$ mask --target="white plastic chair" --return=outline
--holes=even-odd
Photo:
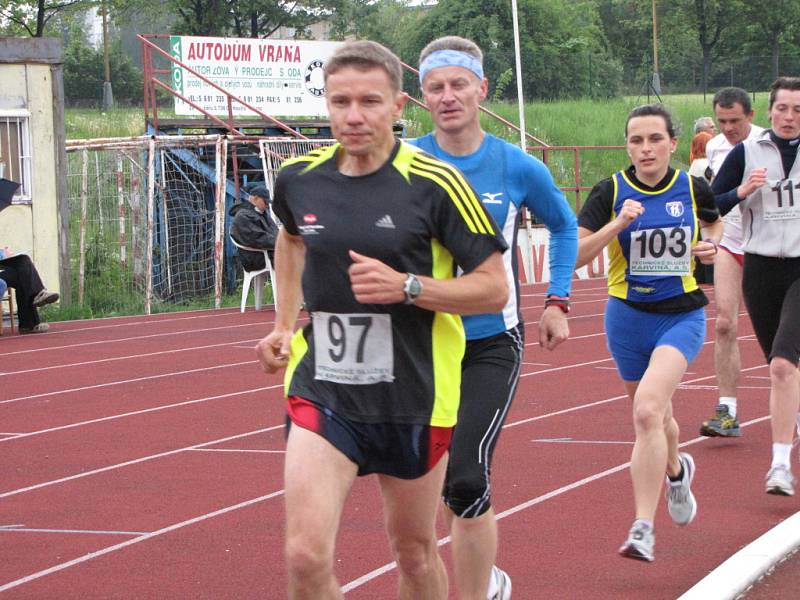
[[[230,238],[234,246],[240,249],[255,252],[264,252],[265,268],[255,271],[248,271],[243,268],[243,280],[241,304],[241,312],[245,312],[245,309],[251,283],[255,279],[254,289],[255,309],[260,310],[262,303],[262,296],[267,276],[269,276],[273,297],[273,303],[277,310],[278,296],[276,283],[276,279],[272,265],[266,250],[254,248],[237,243],[232,236]]]

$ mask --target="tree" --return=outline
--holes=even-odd
[[[73,35],[66,47],[64,61],[64,92],[67,103],[74,105],[78,104],[98,106],[102,98],[103,76],[103,51],[88,45],[81,36]],[[109,58],[111,77],[114,82],[114,87],[116,100],[124,104],[132,104],[142,102],[142,73],[122,50],[119,40],[115,40],[111,47]]]
[[[35,37],[43,37],[46,27],[53,17],[60,14],[87,7],[92,4],[92,0],[0,0],[0,20],[5,20],[15,25],[19,32]]]
[[[324,2],[312,0],[301,3],[296,0],[250,0],[243,2],[232,0],[230,6],[232,21],[232,31],[236,36],[241,37],[261,38],[269,36],[281,27],[290,27],[302,32],[304,28],[330,14]]]
[[[173,34],[204,36],[228,36],[261,38],[269,36],[282,26],[296,28],[298,37],[303,37],[305,28],[314,23],[332,15],[336,8],[348,0],[166,0],[167,11],[177,15],[171,29]],[[132,20],[132,15],[148,11],[164,12],[164,0],[113,0],[116,13],[124,20]]]
[[[788,43],[791,32],[800,32],[800,2],[796,0],[773,0],[768,7],[762,6],[758,9],[749,3],[744,6],[744,21],[752,26],[752,30],[758,40],[764,40],[771,56],[772,70],[772,77],[777,78],[781,73],[780,59],[782,43]]]
[[[526,98],[551,98],[588,96],[612,96],[618,94],[622,72],[621,66],[609,53],[594,0],[522,0],[519,5],[519,19],[523,76],[523,90]],[[511,5],[507,0],[440,0],[413,33],[407,51],[413,61],[426,43],[442,35],[459,35],[475,40],[484,51],[484,68],[492,86],[501,81],[507,86],[506,99],[516,95],[516,84],[512,85],[505,73],[514,71],[514,50]]]
[[[702,54],[702,82],[703,90],[707,90],[708,76],[711,66],[713,50],[720,40],[723,30],[729,27],[741,14],[741,3],[735,0],[692,0],[694,7],[694,21],[696,26],[698,39]]]

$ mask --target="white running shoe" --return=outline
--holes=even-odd
[[[794,496],[794,486],[795,480],[788,466],[778,465],[769,470],[766,477],[766,492],[769,494],[787,496]]]
[[[654,530],[650,527],[644,526],[638,523],[634,523],[624,544],[620,547],[619,552],[624,557],[651,562],[654,560]]]
[[[695,472],[695,465],[692,456],[687,453],[680,453],[679,457],[683,468],[683,478],[677,482],[667,479],[666,497],[670,516],[675,523],[682,526],[688,525],[696,516],[697,508],[696,500],[691,491],[691,484],[693,480]]]
[[[510,600],[511,598],[512,585],[510,576],[503,570],[496,566],[492,566],[492,575],[497,583],[498,586],[497,591],[489,600]]]

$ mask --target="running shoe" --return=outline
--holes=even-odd
[[[492,575],[497,583],[498,586],[497,591],[494,596],[492,596],[491,600],[510,600],[511,598],[512,585],[510,576],[503,570],[496,566],[492,566]]]
[[[771,468],[768,472],[766,478],[766,492],[769,494],[787,496],[794,496],[794,486],[795,480],[788,466],[779,465]]]
[[[47,332],[49,329],[49,324],[43,322],[38,324],[31,328],[24,328],[20,327],[19,330],[21,334],[30,334]]]
[[[619,549],[619,553],[624,557],[651,562],[654,560],[654,533],[652,528],[642,525],[638,523],[634,523],[625,542]]]
[[[675,523],[682,526],[687,525],[694,519],[697,511],[697,505],[696,500],[691,491],[691,484],[693,480],[695,472],[695,465],[692,456],[687,453],[680,453],[679,457],[683,468],[683,476],[681,480],[677,481],[672,481],[667,478],[667,482],[666,497],[670,516]]]
[[[48,304],[55,302],[59,299],[59,293],[51,292],[47,290],[42,290],[34,297],[33,304],[34,307],[41,307]]]
[[[730,414],[728,405],[720,404],[715,408],[715,416],[710,420],[703,422],[700,428],[700,434],[709,437],[740,437],[741,433],[738,418]]]

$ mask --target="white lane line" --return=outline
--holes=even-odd
[[[65,533],[80,534],[115,535],[120,535],[135,536],[144,535],[149,532],[123,531],[91,530],[69,529],[55,529],[33,528],[25,528],[24,525],[12,525],[4,526],[0,525],[0,533],[15,533],[19,532],[26,533],[57,533],[61,534]]]
[[[39,435],[107,421],[150,413],[173,408],[187,406],[194,404],[264,391],[283,387],[283,383],[270,386],[255,388],[218,395],[200,398],[192,400],[166,405],[161,405],[140,410],[117,414],[45,429],[26,433],[20,434],[13,438],[0,439],[0,442]]]
[[[520,377],[525,377],[570,369],[611,361],[611,357],[603,359],[570,364],[532,372],[521,374]]]
[[[216,365],[193,369],[140,377],[126,380],[121,380],[87,386],[59,390],[14,398],[0,401],[0,405],[26,400],[71,393],[120,385],[176,376],[245,365],[257,363],[257,359],[239,362]]]
[[[627,462],[586,477],[510,508],[496,515],[496,522],[546,501],[629,468],[631,462]],[[396,568],[396,562],[390,562],[342,586],[341,591],[347,593]],[[700,436],[680,444],[681,448],[712,439]],[[745,427],[768,420],[770,416],[764,416],[741,424],[740,427]],[[451,542],[450,535],[438,540],[438,546],[443,546]]]
[[[257,343],[260,338],[255,338],[251,340],[240,340],[229,342],[189,347],[183,347],[170,350],[166,350],[122,356],[104,358],[87,361],[46,366],[4,373],[0,373],[0,376],[20,375],[56,369],[79,367],[84,367],[109,362],[140,359],[141,358],[148,358],[161,355],[195,351],[228,346],[243,348],[254,349],[254,346],[235,346],[238,344],[249,342]]]
[[[174,455],[197,448],[221,443],[283,428],[286,425],[282,424],[261,429],[234,435],[189,446],[142,457],[111,465],[71,475],[21,488],[0,493],[0,499],[66,482],[71,481],[133,465],[138,464],[165,457]]]
[[[688,385],[680,384],[678,389],[699,390],[717,390],[719,386],[715,385]],[[767,390],[769,390],[771,386],[746,386],[738,385],[737,389]]]
[[[75,333],[99,331],[129,327],[137,327],[149,325],[159,325],[165,323],[172,323],[204,319],[214,319],[237,316],[241,314],[238,309],[211,309],[197,316],[179,316],[167,318],[152,318],[98,326],[78,327],[69,329],[50,331],[48,337]],[[91,322],[115,320],[129,318],[124,317],[112,317],[92,318]],[[199,311],[183,311],[171,314],[178,315],[185,315]],[[87,322],[81,319],[62,321],[64,323]],[[21,353],[41,350],[36,348],[35,350],[23,350],[14,353]],[[41,349],[43,350],[52,349],[52,347]],[[267,324],[271,321],[263,321]]]
[[[209,519],[283,495],[283,489],[269,494],[261,496],[196,517],[125,541],[82,556],[75,559],[58,564],[4,584],[0,586],[0,593],[51,574],[133,545]]]
[[[181,335],[232,329],[243,327],[253,328],[272,324],[275,320],[266,320],[258,323],[251,322],[247,323],[231,324],[219,327],[197,328],[172,332],[165,332],[121,338],[108,338],[59,346],[48,345],[46,346],[21,350],[4,352],[4,356],[13,356],[39,352],[54,351],[92,346],[103,344],[115,344],[119,342],[143,340],[175,335]],[[135,324],[140,325],[177,321],[182,319],[171,319],[173,320],[149,321],[143,321]],[[53,335],[66,334],[79,330],[67,330],[65,331],[51,331],[48,335],[49,340]],[[297,319],[298,326],[309,319],[305,315]],[[86,328],[85,331],[93,331],[107,328],[98,326],[97,328]],[[126,327],[128,324],[112,325],[111,327]]]
[[[554,438],[550,439],[532,439],[531,442],[550,443],[580,444],[617,445],[633,445],[635,441],[623,441],[601,440],[577,440],[569,438]]]
[[[30,349],[4,353],[5,356],[10,356],[35,352],[71,350],[71,349],[108,344],[115,344],[123,342],[146,340],[166,337],[169,336],[180,336],[204,332],[211,332],[223,330],[228,331],[232,329],[243,327],[252,328],[263,324],[245,323],[243,324],[238,324],[198,329],[193,329],[134,336],[123,338],[107,338],[100,340],[70,344],[59,346],[46,346]]]
[[[187,451],[204,452],[237,453],[254,453],[277,454],[285,454],[285,450],[277,450],[255,449],[228,449],[206,448],[192,448]]]
[[[626,394],[613,397],[559,410],[554,412],[536,416],[509,423],[504,426],[504,429],[521,425],[537,421],[554,416],[568,413],[605,404],[619,400],[629,398]],[[715,378],[717,375],[709,375],[686,381],[687,384]],[[767,368],[767,365],[758,365],[758,366],[743,368],[740,372],[745,372],[760,369]]]

